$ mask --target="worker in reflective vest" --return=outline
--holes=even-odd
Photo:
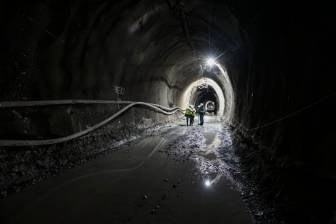
[[[185,114],[187,125],[188,126],[192,126],[194,122],[195,113],[197,112],[195,110],[191,105],[186,109]]]

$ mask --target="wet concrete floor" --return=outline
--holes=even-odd
[[[34,186],[0,201],[0,223],[44,223],[165,223],[231,223],[253,223],[252,218],[241,198],[238,188],[232,180],[225,174],[227,165],[220,157],[220,150],[226,144],[230,144],[229,134],[225,139],[219,136],[223,129],[222,125],[215,123],[208,123],[203,127],[199,126],[187,127],[182,125],[169,129],[164,135],[152,136],[136,140],[135,142],[105,156],[89,162],[82,167],[71,169]]]

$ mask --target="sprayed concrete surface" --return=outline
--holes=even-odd
[[[187,127],[182,124],[168,130],[163,135],[152,136],[137,140],[130,145],[122,147],[119,151],[113,152],[104,157],[89,162],[82,167],[69,170],[61,174],[0,201],[1,217],[1,223],[148,223],[254,223],[239,193],[239,186],[232,179],[228,173],[230,166],[223,157],[231,144],[229,132],[220,123],[208,121],[204,126]]]

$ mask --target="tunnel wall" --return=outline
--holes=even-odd
[[[22,1],[2,2],[2,13],[1,28],[4,32],[1,46],[3,63],[1,67],[2,73],[0,99],[5,101],[16,100],[80,99],[90,99],[127,100],[148,102],[173,107],[179,88],[175,85],[176,73],[164,65],[166,59],[163,54],[170,46],[170,42],[166,43],[167,37],[162,34],[160,23],[150,17],[161,10],[162,3],[158,4],[153,1],[144,1],[140,4],[133,4],[132,0],[116,4],[107,2],[91,1],[52,1],[48,2],[40,1],[29,3]],[[30,129],[38,129],[45,130],[56,125],[63,126],[64,131],[50,130],[49,135],[64,135],[96,120],[91,116],[91,121],[84,121],[78,124],[69,125],[59,113],[66,114],[67,108],[55,108],[54,112],[39,111],[46,118],[39,122],[30,122]],[[20,126],[24,118],[17,113],[7,113],[3,116],[12,117],[14,121],[3,123],[3,127],[7,125],[13,134],[21,135],[23,131]],[[98,108],[91,107],[87,111],[88,115],[101,114]],[[147,12],[144,7],[150,3],[153,8]],[[124,90],[123,94],[117,94],[116,87]],[[156,42],[152,41],[151,36],[156,36]],[[111,109],[110,114],[116,111]],[[167,9],[164,13],[170,13]],[[113,12],[124,12],[118,14]]]
[[[333,40],[334,36],[333,22],[335,18],[328,5],[308,3],[302,4],[289,3],[273,4],[260,1],[244,7],[239,2],[234,3],[239,16],[244,40],[244,51],[237,51],[227,60],[226,64],[230,72],[237,98],[235,122],[240,133],[249,140],[240,141],[239,145],[242,162],[250,176],[254,177],[261,186],[260,194],[267,194],[269,199],[282,207],[285,212],[281,217],[289,222],[327,223],[334,219],[332,202],[335,198],[334,188],[336,175],[334,142],[335,136],[335,80],[332,55],[331,50],[335,45]],[[250,8],[249,12],[244,10]]]

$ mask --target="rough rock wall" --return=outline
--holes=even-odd
[[[336,198],[334,191],[336,174],[334,140],[336,133],[334,129],[336,120],[334,115],[336,111],[333,60],[330,49],[334,47],[334,33],[333,22],[335,18],[328,5],[308,3],[302,4],[297,3],[283,4],[264,3],[252,5],[250,12],[243,14],[244,7],[241,7],[240,22],[246,36],[246,50],[245,55],[237,53],[231,60],[230,68],[237,96],[237,107],[236,121],[245,137],[251,138],[246,142],[240,144],[242,161],[249,174],[255,178],[262,187],[261,193],[266,194],[271,200],[279,203],[289,222],[328,223],[334,220],[335,207],[332,201]],[[244,69],[238,69],[241,65]]]

